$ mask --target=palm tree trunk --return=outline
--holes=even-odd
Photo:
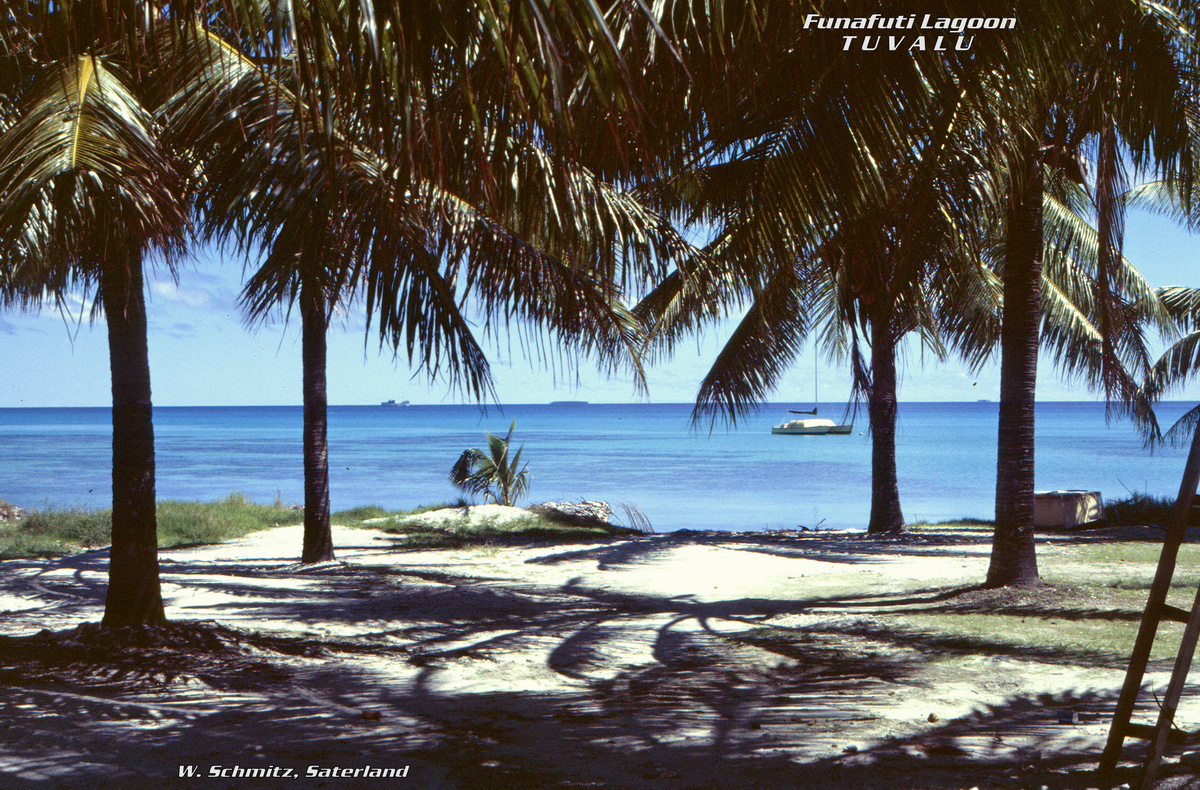
[[[105,264],[101,277],[100,291],[108,330],[112,396],[112,489],[113,497],[111,550],[108,588],[102,627],[154,626],[165,622],[158,568],[155,479],[155,457],[146,319],[141,254],[133,252]]]
[[[872,494],[870,518],[868,528],[868,534],[893,533],[901,531],[905,524],[899,497],[895,448],[895,437],[897,410],[897,388],[895,362],[895,339],[892,321],[892,310],[889,296],[877,300],[871,307],[871,362],[872,376],[868,405],[872,439]]]
[[[995,520],[991,559],[986,582],[988,586],[1033,585],[1039,582],[1033,526],[1035,453],[1034,414],[1041,303],[1042,237],[1042,174],[1040,156],[1028,155],[1024,183],[1014,185],[1007,216],[1007,247],[1003,285],[1003,307],[1001,337],[1001,367]]]
[[[301,285],[302,355],[303,372],[305,511],[302,563],[312,563],[332,560],[334,556],[330,520],[327,421],[326,348],[327,321],[325,297],[320,285],[304,278]]]

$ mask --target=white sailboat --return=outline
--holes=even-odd
[[[791,419],[772,427],[772,434],[799,435],[847,435],[852,432],[853,424],[838,424],[831,420],[818,417],[818,393],[819,363],[816,359],[814,343],[814,408],[810,411],[788,410],[792,414],[811,414],[810,418]]]

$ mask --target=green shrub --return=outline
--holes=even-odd
[[[1135,525],[1140,526],[1168,526],[1170,519],[1170,514],[1175,502],[1174,498],[1149,495],[1145,493],[1132,492],[1128,497],[1106,503],[1105,514],[1111,524],[1123,526]],[[1192,523],[1196,522],[1193,516]]]

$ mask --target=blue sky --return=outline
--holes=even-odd
[[[223,261],[211,251],[202,250],[180,271],[178,286],[163,272],[149,282],[150,351],[155,405],[295,405],[301,401],[300,333],[297,322],[276,321],[253,329],[244,326],[237,301],[242,275],[240,260]],[[36,314],[0,313],[0,406],[107,406],[110,396],[106,336],[103,321],[91,324],[86,313],[89,305],[74,299],[68,320],[51,308]],[[377,341],[364,342],[363,317],[355,314],[337,322],[329,337],[329,398],[331,404],[376,404],[388,398],[423,403],[469,402],[442,382],[413,378],[406,362],[378,349]],[[604,377],[585,361],[577,379],[510,355],[508,346],[490,353],[501,403],[542,403],[562,398],[621,403],[641,399],[630,376]],[[1194,238],[1164,218],[1132,213],[1127,223],[1126,254],[1153,285],[1200,285],[1200,255]],[[911,401],[955,401],[998,398],[998,373],[995,364],[975,375],[958,364],[923,363],[919,351],[909,351],[904,362],[899,397]],[[690,402],[724,337],[724,331],[714,331],[682,345],[674,360],[648,368],[649,402]],[[813,359],[811,349],[788,371],[774,401],[806,401],[812,397]],[[1047,362],[1041,363],[1037,397],[1043,400],[1094,400],[1083,384],[1063,381]],[[844,401],[849,391],[849,371],[822,363],[821,400]],[[1200,397],[1200,389],[1193,385],[1173,398]]]

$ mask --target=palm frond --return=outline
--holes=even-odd
[[[158,140],[153,119],[115,69],[98,56],[82,56],[45,68],[41,77],[30,83],[19,106],[19,117],[0,134],[0,236],[4,246],[0,257],[10,264],[12,281],[34,282],[54,290],[93,283],[103,262],[116,250],[155,248],[169,258],[181,249],[188,218],[182,177]]]
[[[1155,400],[1159,399],[1174,389],[1181,387],[1200,370],[1200,332],[1192,331],[1176,341],[1164,352],[1147,373],[1142,387],[1147,396]]]
[[[370,149],[371,135],[362,136],[360,119],[348,115],[320,147],[306,141],[301,98],[283,84],[287,71],[272,76],[238,51],[209,36],[187,51],[190,79],[171,101],[172,125],[203,152],[208,175],[199,195],[203,231],[208,237],[229,239],[248,257],[265,249],[245,295],[252,315],[259,316],[294,296],[300,271],[334,271],[337,277],[324,276],[331,307],[363,290],[372,323],[377,320],[380,337],[432,375],[446,374],[479,398],[489,391],[486,360],[461,314],[463,294],[469,294],[487,318],[485,335],[514,322],[528,328],[529,347],[546,356],[552,352],[540,345],[544,330],[582,355],[594,354],[605,365],[627,364],[642,381],[638,352],[642,342],[638,324],[620,302],[616,282],[645,280],[661,262],[690,250],[670,225],[631,198],[577,166],[566,172],[536,147],[502,138],[503,166],[515,168],[502,185],[516,196],[507,201],[488,196],[488,178],[462,181],[455,191],[428,179],[411,184],[403,168],[389,166],[386,151]]]
[[[1200,405],[1189,410],[1174,423],[1162,437],[1162,441],[1174,447],[1185,447],[1189,445],[1200,421]]]
[[[692,418],[694,422],[723,417],[733,425],[773,391],[780,377],[797,355],[811,327],[807,306],[807,292],[794,267],[779,270],[756,297],[722,349],[701,384]]]

